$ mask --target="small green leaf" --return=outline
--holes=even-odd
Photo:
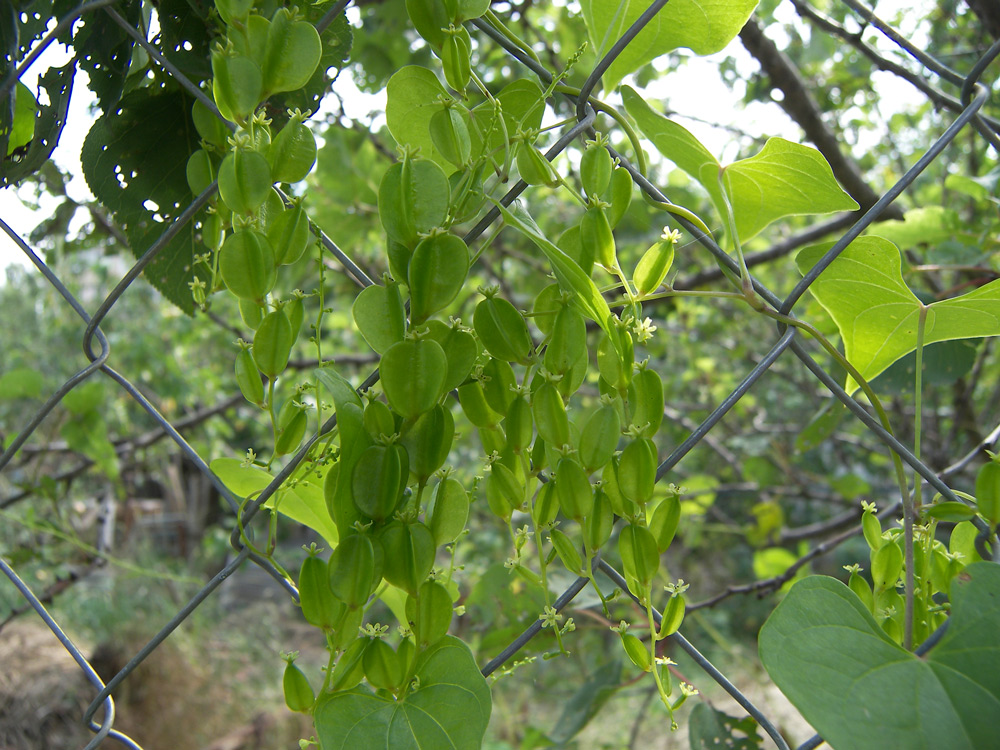
[[[920,301],[906,285],[901,274],[901,257],[898,249],[890,242],[880,237],[864,236],[851,243],[810,286],[810,291],[833,318],[844,342],[846,357],[867,381],[886,370],[893,363],[916,349]],[[1000,280],[996,280],[962,296],[929,304],[924,334],[925,346],[936,342],[999,335],[1000,331]],[[795,259],[801,273],[806,273],[832,245],[824,244],[803,249]],[[849,376],[845,388],[851,394],[858,388],[857,383]]]
[[[624,76],[637,70],[661,55],[680,47],[685,47],[700,55],[708,55],[722,50],[740,32],[759,0],[671,0],[639,33],[613,62],[604,76],[605,91],[613,89]],[[583,0],[582,4],[584,19],[597,57],[601,58],[650,5],[644,0]]]
[[[728,215],[718,175],[723,174],[725,188],[731,202],[740,240],[745,243],[774,221],[787,216],[830,213],[836,211],[857,209],[858,205],[837,183],[825,158],[815,149],[778,138],[770,138],[759,153],[724,167],[689,131],[655,111],[632,88],[624,87],[623,96],[626,108],[644,134],[664,156],[697,181],[705,188],[721,217]]]

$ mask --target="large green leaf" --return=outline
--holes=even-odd
[[[606,91],[614,88],[623,78],[661,55],[684,46],[699,55],[708,55],[722,50],[740,31],[757,5],[758,0],[670,0],[617,57],[604,75],[604,86]],[[586,25],[597,56],[602,57],[650,5],[646,0],[583,0],[581,4]]]
[[[778,138],[770,138],[759,153],[724,167],[689,131],[655,111],[632,88],[624,87],[623,97],[626,108],[644,134],[662,154],[703,186],[723,220],[727,215],[723,188],[730,199],[740,240],[746,242],[775,220],[792,215],[820,214],[859,208],[858,204],[839,186],[826,159],[815,149]],[[723,175],[724,187],[720,185],[719,174]]]
[[[810,291],[833,318],[843,338],[846,357],[866,380],[871,380],[890,365],[916,348],[920,301],[904,283],[901,273],[901,254],[894,244],[880,237],[864,236],[851,243],[810,286]],[[924,345],[942,341],[1000,335],[1000,280],[996,280],[962,296],[933,303],[928,306],[924,337]],[[795,259],[801,273],[806,273],[830,247],[830,243],[805,248]],[[858,387],[853,378],[848,378],[846,389],[851,393]]]
[[[760,657],[773,681],[835,750],[930,750],[938,748],[969,750],[996,746],[996,717],[1000,715],[1000,590],[1000,567],[992,563],[973,563],[952,583],[952,614],[947,634],[926,658],[918,658],[889,639],[856,595],[839,580],[815,575],[796,583],[762,628],[759,641]]]
[[[480,750],[492,707],[489,687],[476,665],[469,648],[457,638],[447,635],[419,656],[415,672],[420,686],[399,701],[373,693],[365,687],[321,696],[315,710],[315,725],[322,750],[429,750]]]
[[[41,168],[57,145],[66,122],[76,68],[75,59],[63,66],[50,68],[39,78],[39,85],[45,92],[48,103],[39,103],[37,114],[34,120],[31,139],[8,155],[4,147],[0,164],[0,188],[17,183]]]
[[[300,481],[291,486],[283,486],[265,503],[265,507],[276,507],[281,514],[316,531],[332,547],[336,546],[339,535],[327,509],[322,485],[308,481]],[[269,472],[254,466],[247,466],[237,458],[217,458],[210,463],[210,468],[233,494],[242,498],[258,493],[270,484],[274,477]]]
[[[111,110],[97,120],[84,140],[81,161],[88,186],[101,203],[113,211],[116,223],[122,227],[137,258],[142,256],[193,200],[186,178],[186,163],[190,154],[200,147],[198,135],[190,118],[191,99],[180,91],[146,87],[132,92],[122,99],[119,107]],[[194,268],[193,255],[205,249],[198,239],[198,226],[191,220],[180,230],[145,269],[146,279],[184,312],[193,313],[194,305],[189,283],[198,275],[207,278],[208,271]]]

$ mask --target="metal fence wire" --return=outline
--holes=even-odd
[[[20,430],[0,458],[0,472],[9,467],[13,457],[66,394],[92,377],[103,375],[116,382],[158,425],[157,433],[137,440],[168,436],[224,498],[244,529],[305,456],[315,437],[306,443],[256,500],[242,507],[181,434],[184,424],[171,424],[133,383],[113,368],[112,347],[100,327],[127,290],[156,255],[213,196],[218,187],[213,183],[164,231],[91,314],[23,238],[0,218],[0,226],[82,320],[82,345],[89,362],[59,387]],[[979,79],[1000,52],[1000,42],[994,44],[964,76],[916,47],[855,0],[843,0],[847,6],[912,56],[922,67],[921,74],[906,77],[932,101],[955,116],[948,128],[894,185],[854,222],[784,299],[754,278],[754,290],[781,314],[789,315],[799,298],[847,245],[879,217],[898,210],[890,206],[965,128],[972,128],[986,144],[1000,152],[1000,124],[980,113],[991,92]],[[230,539],[236,553],[222,569],[142,647],[112,679],[105,683],[32,589],[1,556],[0,569],[71,655],[94,689],[93,699],[81,719],[95,735],[84,750],[101,746],[108,737],[129,748],[142,750],[139,744],[115,728],[115,708],[110,694],[239,568],[249,561],[266,571],[297,599],[295,587],[272,564],[241,543],[238,529]],[[805,349],[797,328],[779,324],[773,344],[743,379],[658,467],[658,481],[709,434],[711,430],[781,356],[789,352],[870,431],[948,500],[956,499],[945,480],[965,467],[1000,434],[998,426],[982,445],[937,474],[885,429]],[[86,13],[108,13],[187,91],[217,113],[214,103],[111,6],[114,0],[92,0],[77,7],[40,41],[0,85],[0,102],[5,101],[22,75],[52,42]],[[598,63],[574,100],[577,120],[545,154],[551,160],[582,136],[593,135],[594,109],[588,101],[600,78],[629,42],[656,16],[669,0],[655,0]],[[789,748],[777,727],[679,632],[670,638],[744,708],[782,750]],[[470,32],[481,34],[479,45],[495,44],[547,83],[552,81],[549,73],[488,24],[478,20],[468,24]],[[323,245],[360,287],[374,283],[331,238],[316,230]],[[482,668],[487,676],[508,662],[543,626],[538,621]],[[712,240],[688,221],[673,218],[722,264],[738,274],[738,264]],[[669,202],[668,196],[643,176],[625,157],[612,151],[643,191],[656,201]],[[854,528],[811,549],[782,578],[788,581],[799,568],[858,530]],[[580,577],[555,601],[556,610],[563,610],[589,582]],[[484,233],[500,216],[495,207],[464,238],[468,244]],[[350,0],[340,0],[316,26],[321,30],[346,9]],[[615,584],[628,591],[624,578],[604,560],[599,565]],[[527,186],[520,181],[500,201],[509,206]],[[994,557],[986,547],[986,527],[982,524],[978,547],[987,559]],[[28,490],[0,500],[1,509],[29,495]],[[958,90],[957,98],[927,82],[932,80]],[[727,593],[753,591],[757,585],[730,586]],[[816,735],[800,748],[814,748],[823,741]],[[377,371],[367,378],[359,390],[369,388],[377,379]],[[937,641],[938,632],[921,647],[925,652]],[[806,3],[796,2],[806,14],[812,12]],[[898,504],[879,515],[896,513]],[[783,581],[765,582],[770,588]]]

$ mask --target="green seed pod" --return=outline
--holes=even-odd
[[[492,465],[490,475],[485,479],[486,495],[489,506],[494,514],[505,521],[509,521],[514,510],[519,508],[523,505],[525,497],[525,487],[524,482],[519,480],[511,470],[501,463],[497,462]]]
[[[515,154],[517,169],[520,179],[529,185],[546,185],[550,187],[556,187],[561,183],[561,179],[551,163],[541,152],[525,140],[517,144]]]
[[[585,358],[587,354],[586,325],[583,315],[572,305],[566,303],[557,314],[554,322],[550,339],[545,350],[544,365],[552,374],[565,375],[581,358]]]
[[[327,561],[311,552],[303,561],[299,575],[298,584],[300,604],[304,618],[312,625],[327,630],[333,630],[344,616],[345,605],[336,599],[330,587]]]
[[[380,183],[378,197],[379,217],[389,239],[403,246],[406,252],[415,247],[419,239],[418,233],[425,233],[444,224],[450,199],[450,185],[447,176],[439,165],[433,161],[408,157],[392,165],[385,173]],[[398,279],[406,278],[405,268],[399,267],[394,272]]]
[[[228,129],[210,109],[197,98],[192,106],[192,118],[197,132],[201,139],[221,150],[227,148]]]
[[[662,614],[661,623],[658,633],[658,638],[665,638],[677,632],[682,624],[684,618],[686,607],[686,603],[683,595],[674,595],[670,599]]]
[[[297,450],[305,434],[308,424],[308,418],[305,410],[300,407],[294,407],[287,419],[281,419],[274,450],[276,455],[288,455]]]
[[[601,479],[601,488],[608,496],[613,512],[618,516],[631,519],[637,517],[639,513],[639,507],[622,495],[618,482],[618,469],[619,457],[615,456],[604,466]]]
[[[274,251],[266,236],[253,230],[240,230],[229,236],[223,244],[219,258],[220,272],[226,285],[233,294],[242,299],[261,302],[274,286],[277,278]]]
[[[664,418],[664,400],[662,380],[656,371],[644,367],[632,376],[632,384],[635,389],[635,397],[632,401],[632,424],[641,429],[641,437],[653,437],[657,432]]]
[[[673,263],[676,243],[672,240],[662,239],[649,247],[638,262],[633,273],[633,281],[640,296],[648,295],[655,291],[665,279]]]
[[[372,400],[364,407],[363,420],[365,428],[372,439],[377,440],[383,436],[387,438],[397,431],[394,417],[388,405],[378,400]]]
[[[409,463],[406,451],[398,444],[387,445],[375,445],[368,448],[359,456],[352,473],[352,490],[354,503],[359,512],[379,523],[391,517],[401,502],[408,477]]]
[[[558,515],[559,509],[558,497],[554,484],[550,481],[541,487],[535,500],[532,506],[532,520],[537,528],[544,528],[554,523]]]
[[[580,236],[585,252],[610,273],[614,273],[617,262],[615,242],[612,230],[604,208],[600,206],[592,206],[585,212],[580,224]]]
[[[651,439],[639,437],[628,444],[622,452],[618,465],[617,479],[622,495],[627,499],[640,505],[646,504],[653,495],[658,465],[657,449]]]
[[[467,124],[460,107],[446,104],[443,108],[433,114],[429,123],[429,131],[432,142],[437,150],[450,162],[457,167],[464,167],[468,162],[471,155],[471,140]]]
[[[610,538],[614,525],[614,515],[609,498],[599,486],[594,492],[594,499],[593,510],[585,517],[584,532],[588,547],[592,550],[600,549]]]
[[[371,638],[364,652],[363,663],[365,677],[373,687],[388,690],[395,690],[400,686],[405,676],[404,665],[390,645],[380,638]]]
[[[651,671],[651,660],[649,648],[635,635],[628,633],[621,633],[620,635],[624,649],[631,662],[640,669],[646,672]]]
[[[292,711],[306,713],[310,713],[315,702],[315,694],[306,676],[299,667],[289,660],[286,665],[283,676],[283,689],[286,706]]]
[[[298,205],[277,214],[268,226],[267,236],[275,252],[275,260],[278,265],[285,265],[294,263],[302,257],[312,241],[308,216],[302,207]]]
[[[539,435],[550,445],[559,447],[569,444],[570,440],[569,425],[562,396],[551,382],[547,382],[538,387],[532,396],[532,411]]]
[[[679,523],[681,508],[680,499],[675,495],[671,494],[659,503],[650,516],[648,526],[656,541],[658,550],[662,553],[668,549],[674,537]]]
[[[446,80],[449,86],[463,95],[471,77],[471,51],[468,43],[462,34],[453,28],[450,32],[446,32],[441,51],[441,58]]]
[[[232,122],[243,124],[261,100],[263,77],[260,67],[248,57],[227,52],[217,45],[211,52],[211,61],[213,76],[213,97],[221,115]]]
[[[274,379],[285,370],[294,342],[293,332],[288,318],[283,309],[279,309],[266,315],[255,333],[253,345],[253,358],[259,370],[270,379]]]
[[[450,593],[444,585],[429,579],[420,586],[419,595],[415,601],[412,597],[407,600],[407,615],[409,619],[411,607],[413,611],[411,628],[419,646],[425,648],[447,635],[453,616],[453,605]]]
[[[585,425],[580,437],[579,456],[584,467],[589,473],[601,468],[610,461],[617,447],[621,433],[621,422],[618,410],[613,403],[605,403],[592,414]]]
[[[345,650],[335,666],[331,679],[331,690],[336,691],[348,690],[354,687],[364,678],[363,658],[370,639],[356,637]]]
[[[597,357],[600,374],[613,388],[620,390],[627,388],[632,378],[632,367],[634,356],[631,344],[631,335],[626,331],[621,331],[621,338],[625,346],[625,358],[617,351],[611,339],[606,333],[602,334],[598,347]]]
[[[385,287],[375,284],[368,286],[359,293],[352,306],[352,315],[362,336],[372,349],[378,353],[383,354],[392,346],[403,341],[406,329],[405,311],[397,284],[390,280]]]
[[[882,531],[879,519],[872,511],[867,510],[863,513],[862,522],[862,526],[863,534],[871,550],[874,551],[880,548],[884,543],[882,536]]]
[[[377,584],[376,575],[381,579],[380,572],[376,570],[376,552],[371,539],[366,535],[355,533],[341,539],[339,544],[332,554],[329,563],[329,583],[334,595],[352,609],[362,607]]]
[[[428,513],[430,527],[436,546],[440,546],[455,541],[464,529],[468,519],[470,504],[468,494],[460,482],[451,478],[444,478],[435,486],[432,496],[432,506]]]
[[[289,319],[292,328],[293,338],[297,339],[300,332],[304,316],[304,305],[302,296],[298,295],[293,295],[291,299],[284,304],[284,309]]]
[[[627,211],[631,202],[633,191],[633,182],[631,174],[624,168],[619,166],[612,171],[610,188],[611,196],[608,220],[612,228],[617,226]]]
[[[447,373],[447,359],[441,346],[431,339],[405,340],[392,345],[382,355],[380,367],[380,377],[386,397],[394,410],[405,418],[413,418],[433,408],[443,393],[444,380]]]
[[[902,571],[904,559],[902,550],[896,542],[887,542],[871,553],[871,572],[874,588],[876,593],[894,588]]]
[[[524,319],[518,310],[507,300],[492,296],[481,301],[475,309],[473,323],[477,335],[484,346],[493,357],[510,362],[516,362],[526,365],[532,347],[530,337]]]
[[[533,315],[532,320],[541,333],[546,337],[550,334],[554,326],[557,314],[563,307],[562,298],[564,293],[556,282],[543,288],[535,298],[532,309]],[[560,241],[560,248],[565,249]]]
[[[267,158],[272,170],[272,177],[275,182],[294,183],[305,179],[316,163],[317,149],[315,138],[309,128],[304,125],[301,113],[296,112],[272,141],[267,152]]]
[[[265,95],[301,89],[308,83],[320,62],[322,54],[322,43],[318,32],[312,24],[303,20],[296,20],[292,12],[284,8],[279,8],[272,17],[268,32],[262,70]]]
[[[226,206],[236,214],[249,215],[263,205],[272,191],[273,182],[270,168],[265,157],[256,151],[243,148],[238,148],[226,155],[219,168],[218,177],[219,193]]]
[[[448,12],[445,3],[440,0],[406,0],[406,8],[411,22],[419,34],[436,50],[441,50],[446,36],[445,30],[455,21],[455,15]]]
[[[426,238],[417,245],[408,264],[408,283],[411,301],[410,313],[412,326],[421,323],[431,315],[447,307],[463,288],[469,269],[469,249],[462,239],[452,234],[437,234]]]
[[[249,402],[263,408],[265,397],[263,385],[260,375],[249,348],[244,345],[237,355],[235,366],[236,379],[241,392]]]
[[[492,410],[505,415],[515,397],[515,390],[517,383],[515,374],[509,362],[501,359],[490,358],[482,369],[482,382],[485,399]]]
[[[406,450],[410,458],[410,470],[420,485],[424,485],[433,473],[443,466],[448,457],[453,442],[455,430],[454,419],[450,410],[441,404],[437,404],[428,411],[421,414],[404,430],[400,443]]]
[[[560,507],[566,516],[582,524],[584,517],[590,515],[594,508],[594,498],[593,489],[586,474],[581,466],[571,458],[563,457],[556,466],[556,473],[554,482]]]
[[[515,454],[519,454],[530,446],[534,434],[531,408],[525,395],[517,394],[508,407],[507,414],[503,424],[507,440],[507,445]]]
[[[414,596],[432,570],[435,554],[434,538],[430,530],[422,522],[404,523],[394,521],[383,528],[379,536],[385,555],[383,575],[387,581]]]
[[[193,152],[186,163],[186,176],[189,187],[194,195],[198,195],[206,189],[215,179],[215,167],[210,156],[207,151],[200,149]]]
[[[977,475],[975,490],[978,510],[993,528],[1000,522],[1000,463],[992,459],[990,462],[981,467]]]
[[[567,373],[555,383],[557,389],[564,399],[569,400],[579,389],[585,380],[590,369],[589,358],[585,355],[579,358],[571,367]]]
[[[612,158],[606,147],[608,142],[607,138],[598,134],[597,139],[588,142],[581,159],[580,172],[582,185],[587,195],[597,197],[604,193],[610,183],[613,166]]]
[[[460,405],[469,422],[478,427],[483,428],[495,426],[502,420],[503,414],[494,411],[487,402],[482,384],[477,380],[473,380],[457,388]]]
[[[362,519],[353,501],[353,486],[352,475],[354,466],[359,456],[372,442],[363,424],[362,408],[355,403],[339,403],[336,410],[340,435],[340,459],[330,468],[324,481],[324,496],[329,514],[334,521],[342,538],[354,532],[356,522]]]
[[[619,553],[622,560],[625,575],[639,584],[640,590],[631,589],[633,594],[642,599],[647,595],[653,579],[659,569],[660,559],[655,539],[647,528],[630,524],[623,528],[619,537]]]
[[[473,335],[457,325],[449,326],[438,320],[429,320],[426,325],[428,330],[427,338],[437,341],[445,352],[448,362],[447,374],[445,380],[444,389],[447,393],[457,388],[468,379],[478,355],[478,346]]]
[[[567,570],[576,575],[583,575],[583,560],[576,546],[569,538],[566,534],[555,528],[550,530],[550,539],[560,559]]]
[[[873,594],[871,588],[867,582],[856,570],[852,570],[849,579],[848,586],[858,597],[870,613],[874,614],[874,603]]]

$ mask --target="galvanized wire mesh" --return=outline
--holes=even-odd
[[[271,574],[295,599],[296,588],[269,562],[241,542],[239,527],[246,529],[265,503],[305,457],[313,441],[308,441],[254,501],[241,506],[186,440],[129,379],[114,370],[111,346],[101,328],[126,290],[167,242],[206,205],[217,189],[214,183],[196,198],[129,270],[92,314],[83,306],[32,248],[0,218],[0,226],[82,320],[82,344],[89,363],[65,381],[21,429],[0,458],[1,472],[66,394],[90,378],[103,374],[118,384],[158,425],[157,433],[136,440],[154,440],[167,435],[219,492],[239,520],[230,539],[236,555],[105,684],[80,650],[48,612],[37,594],[2,557],[0,569],[71,655],[94,689],[93,698],[81,720],[95,733],[85,749],[96,748],[110,737],[126,747],[141,749],[136,742],[114,728],[115,712],[111,692],[239,568],[249,561]],[[911,55],[923,67],[922,76],[901,72],[932,101],[954,114],[950,126],[885,194],[854,223],[784,299],[754,278],[754,290],[783,315],[791,315],[797,301],[846,246],[887,209],[965,128],[973,128],[986,144],[1000,151],[1000,124],[980,113],[990,94],[979,78],[1000,52],[1000,41],[992,46],[966,74],[958,73],[919,49],[854,0],[844,0],[851,9]],[[982,448],[1000,436],[1000,426],[978,447],[937,474],[894,437],[808,353],[797,328],[779,324],[769,349],[743,379],[658,467],[658,481],[707,436],[716,424],[786,352],[791,352],[826,389],[844,404],[865,427],[947,499],[956,499],[945,480],[968,465]],[[95,0],[81,4],[44,37],[0,86],[0,103],[6,99],[17,81],[59,34],[86,13],[105,12],[130,34],[186,90],[218,115],[213,102],[110,6],[113,0]],[[656,0],[598,63],[574,100],[577,120],[545,154],[551,160],[582,136],[591,134],[596,112],[588,99],[603,73],[630,42],[669,1]],[[750,714],[782,750],[789,748],[777,727],[679,633],[671,639]],[[799,568],[858,531],[855,527],[813,548],[780,578],[743,586],[730,586],[722,596],[693,606],[708,606],[726,594],[776,587],[793,576]],[[550,74],[489,25],[475,20],[469,27],[482,35],[480,43],[499,45],[516,61],[550,83]],[[373,283],[360,266],[319,229],[314,228],[324,246],[361,288]],[[543,628],[538,621],[481,669],[487,676],[506,663]],[[682,218],[677,222],[723,265],[739,274],[737,263],[711,239]],[[669,203],[669,196],[643,176],[623,155],[615,153],[641,188],[656,201]],[[561,611],[586,587],[587,578],[579,578],[554,602]],[[500,215],[494,207],[464,238],[470,243],[484,233]],[[628,591],[623,577],[604,560],[599,566],[615,584]],[[340,0],[318,25],[321,30],[344,10],[350,0]],[[520,181],[500,201],[509,206],[527,186]],[[984,557],[992,557],[984,524],[977,545]],[[960,91],[956,98],[926,82],[933,78]],[[0,500],[0,509],[28,496],[27,490]],[[803,15],[823,21],[805,2],[794,2]],[[378,380],[374,371],[360,387],[365,390]],[[87,467],[70,466],[61,474],[66,477]],[[921,647],[926,652],[940,636],[938,632]],[[822,740],[816,736],[800,747],[816,747]],[[896,514],[898,504],[882,514]],[[324,431],[336,425],[331,419]]]

